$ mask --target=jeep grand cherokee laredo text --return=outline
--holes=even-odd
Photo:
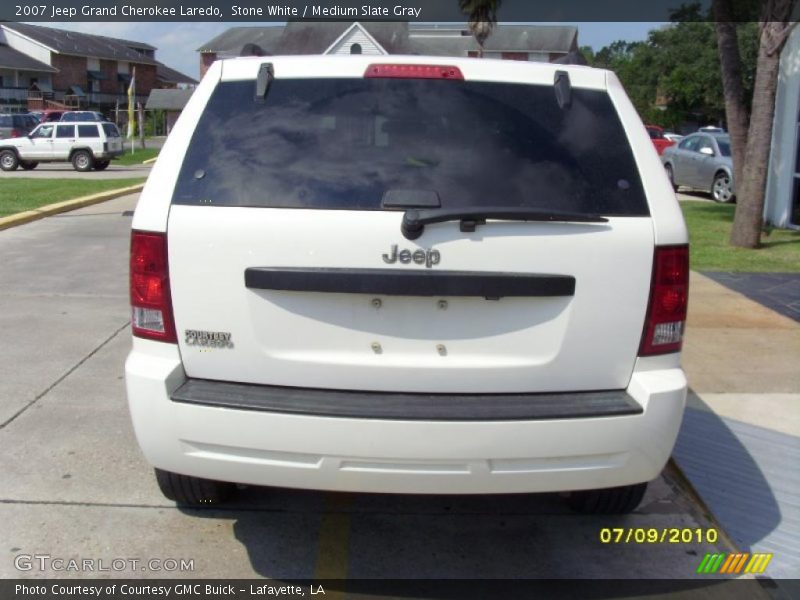
[[[470,494],[567,491],[573,508],[588,512],[630,512],[668,459],[681,421],[687,387],[679,359],[686,310],[688,277],[687,234],[676,199],[644,127],[614,74],[600,69],[496,60],[447,58],[350,56],[242,58],[215,62],[198,87],[163,148],[134,213],[131,250],[132,351],[126,363],[127,392],[136,435],[166,497],[187,504],[222,502],[234,483],[365,492]]]

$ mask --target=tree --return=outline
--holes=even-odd
[[[735,182],[741,182],[749,119],[749,107],[746,99],[742,75],[742,63],[738,39],[737,25],[734,21],[734,12],[731,0],[713,0],[713,10],[720,63],[727,127],[730,136]]]
[[[720,76],[720,59],[718,54],[714,25],[710,22],[699,22],[696,12],[690,7],[682,12],[695,21],[675,22],[650,32],[647,41],[640,42],[617,41],[597,51],[592,58],[592,66],[611,69],[616,72],[643,120],[666,127],[676,128],[687,121],[696,121],[704,124],[721,122],[725,115],[725,103]],[[745,23],[740,26],[738,40],[745,100],[748,106],[752,94],[757,50],[757,23]]]
[[[747,248],[756,248],[760,246],[768,162],[771,140],[780,52],[791,30],[797,24],[789,22],[796,0],[765,0],[759,28],[759,46],[754,86],[757,92],[753,97],[752,106],[743,163],[740,167],[741,179],[737,181],[737,204],[730,241],[732,245]],[[717,0],[715,6],[724,12],[732,7],[728,2]],[[729,70],[723,78],[723,82],[735,80],[737,75]],[[730,69],[732,65],[726,61],[725,68]],[[735,94],[735,88],[725,93]]]
[[[460,10],[468,16],[468,25],[479,47],[478,53],[478,57],[482,58],[484,53],[484,45],[494,28],[497,22],[497,11],[501,4],[502,0],[459,0]]]

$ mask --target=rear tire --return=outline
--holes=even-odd
[[[156,469],[156,480],[161,491],[167,498],[185,506],[212,506],[216,504],[221,504],[231,496],[236,488],[234,484],[221,481],[217,481],[173,473]]]
[[[0,168],[4,171],[12,171],[16,170],[19,164],[19,160],[16,153],[12,150],[3,150],[0,154]]]
[[[91,171],[94,166],[94,160],[92,156],[88,151],[82,150],[78,150],[72,155],[71,160],[74,170],[81,172]]]
[[[573,511],[585,514],[624,514],[632,512],[640,503],[646,491],[647,483],[643,483],[627,486],[594,490],[584,490],[572,492],[566,501]]]
[[[111,161],[105,160],[101,161],[97,161],[94,166],[94,170],[100,171],[104,170],[109,166],[110,162]]]
[[[678,187],[675,183],[674,179],[674,175],[672,167],[670,165],[666,165],[665,167],[666,173],[670,182],[671,185],[674,192],[678,192]]]
[[[38,165],[40,163],[36,162],[24,161],[20,161],[19,165],[22,169],[27,170],[31,170],[35,169]]]
[[[722,203],[731,203],[735,198],[732,182],[730,176],[726,173],[721,171],[716,174],[713,181],[711,191],[712,198],[717,202]]]

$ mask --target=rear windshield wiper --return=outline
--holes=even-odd
[[[602,223],[609,220],[597,214],[576,213],[564,211],[552,211],[529,207],[463,207],[461,208],[444,208],[424,210],[407,210],[404,215],[401,226],[401,231],[405,238],[411,240],[419,238],[422,234],[426,224],[460,220],[460,232],[474,232],[477,225],[485,224],[487,219],[524,221]]]

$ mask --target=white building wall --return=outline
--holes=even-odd
[[[0,42],[4,42],[10,47],[48,65],[52,66],[50,50],[37,43],[30,40],[22,36],[13,30],[0,26]]]
[[[795,27],[782,51],[779,69],[772,137],[772,142],[767,181],[764,217],[766,221],[778,227],[790,227],[792,203],[796,182],[800,182],[800,173],[798,173],[798,154],[800,150],[800,27]]]
[[[550,62],[550,52],[516,52],[512,50],[504,50],[502,51],[484,51],[484,57],[487,58],[502,59],[504,53],[522,54],[523,53],[527,54],[527,60],[531,62]]]
[[[373,42],[360,27],[355,27],[346,35],[328,50],[326,54],[350,54],[352,45],[358,43],[362,49],[361,53],[365,55],[382,55],[386,54],[383,48]]]

